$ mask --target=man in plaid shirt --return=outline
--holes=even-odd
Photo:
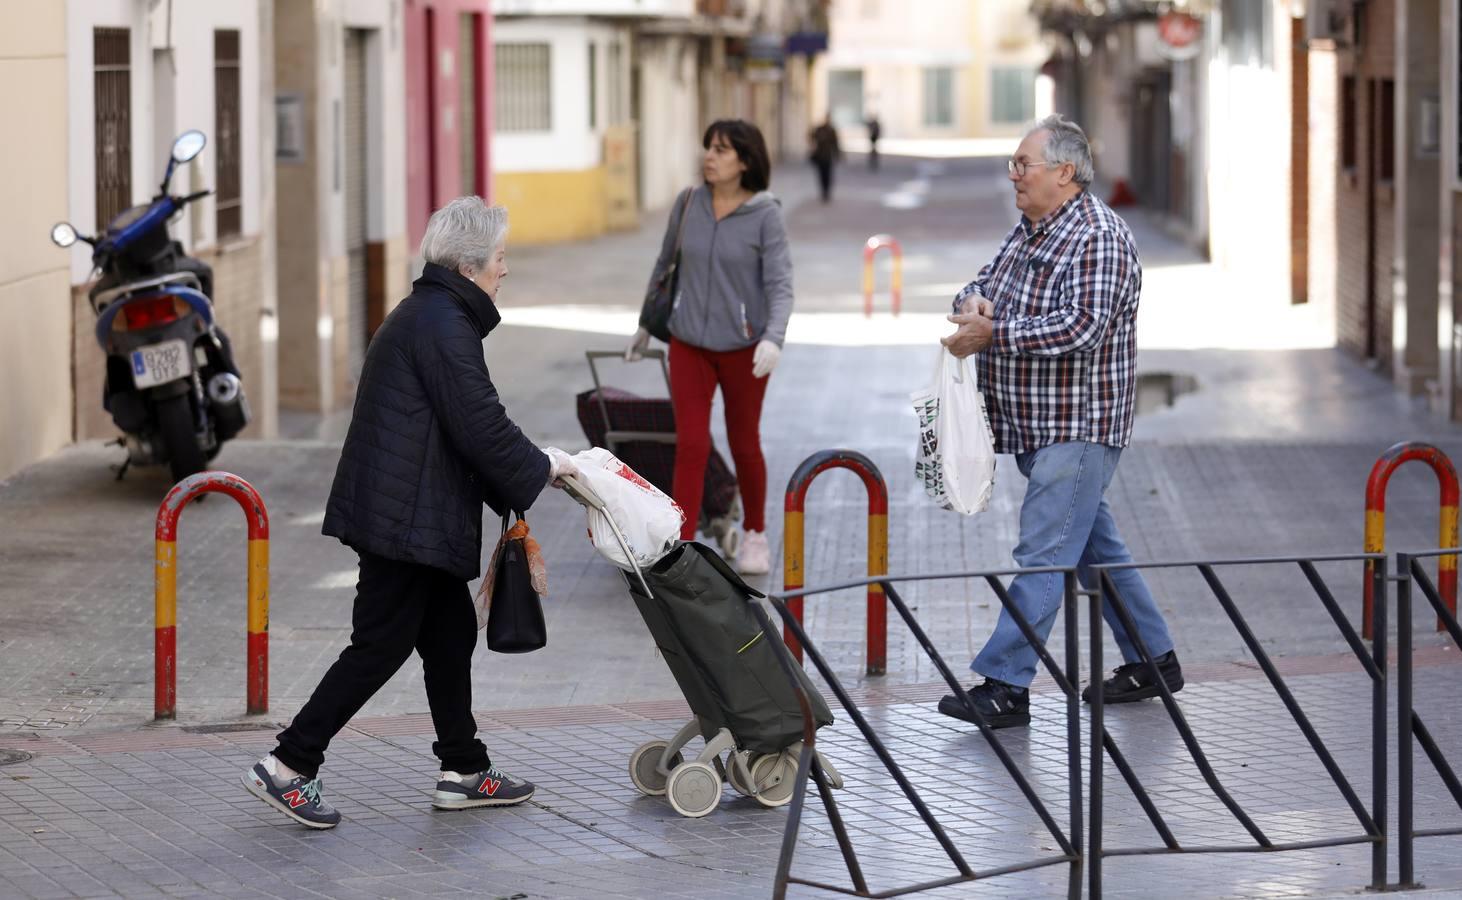
[[[1082,584],[1093,584],[1088,566],[1132,561],[1103,496],[1132,432],[1136,346],[1135,322],[1141,286],[1141,268],[1130,231],[1120,217],[1087,190],[1094,176],[1090,148],[1082,128],[1058,115],[1041,120],[1027,133],[1007,167],[1021,218],[990,263],[956,297],[951,320],[959,329],[941,341],[957,358],[975,355],[998,452],[1011,453],[1028,483],[1020,514],[1020,539],[1013,556],[1020,567],[1079,566]],[[1029,724],[1029,686],[1035,674],[1038,656],[1008,613],[1002,610],[997,627],[970,667],[986,679],[966,692],[971,703],[994,728]],[[1165,622],[1139,570],[1123,569],[1109,572],[1143,642],[1170,690],[1180,690],[1184,681]],[[1109,600],[1104,609],[1125,662],[1104,685],[1105,702],[1127,702],[1158,696],[1159,687]],[[1012,600],[1043,641],[1049,634],[1064,597],[1062,574],[1020,575],[1009,586]],[[941,713],[974,722],[964,698],[951,695],[940,700]]]

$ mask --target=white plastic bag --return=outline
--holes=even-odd
[[[944,508],[966,515],[972,515],[987,508],[993,491],[995,471],[994,441],[982,393],[978,390],[976,368],[968,359],[958,359],[941,346],[933,382],[928,389],[910,394],[920,432],[915,463],[915,477],[932,499]]]
[[[572,456],[582,481],[601,498],[628,545],[638,566],[643,569],[653,565],[677,544],[685,517],[681,509],[666,495],[604,448],[592,448]],[[586,506],[590,538],[597,552],[622,569],[633,570],[603,513]]]

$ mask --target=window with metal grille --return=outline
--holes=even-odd
[[[1015,124],[1027,122],[1034,117],[1034,89],[1035,71],[1021,67],[994,67],[991,73],[992,98],[991,109],[992,122],[1004,124]]]
[[[130,34],[127,28],[95,28],[94,33],[94,79],[95,205],[96,225],[99,232],[116,215],[131,205]]]
[[[954,125],[954,103],[953,98],[954,74],[952,69],[946,67],[924,68],[923,75],[923,122],[926,127],[948,127]]]
[[[216,183],[215,196],[217,240],[242,232],[240,89],[240,33],[236,30],[215,30],[214,37]]]
[[[552,130],[551,79],[551,64],[550,45],[546,43],[498,43],[494,49],[494,128],[502,133],[548,131]]]

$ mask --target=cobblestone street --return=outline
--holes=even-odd
[[[289,418],[287,440],[237,440],[215,462],[256,485],[271,510],[270,713],[244,716],[244,527],[233,501],[219,496],[185,510],[179,531],[178,723],[153,725],[153,519],[167,476],[144,470],[113,481],[117,448],[81,443],[0,483],[0,746],[33,756],[0,769],[0,897],[143,896],[395,897],[457,893],[494,897],[768,897],[786,813],[729,796],[712,816],[692,821],[630,787],[624,761],[637,743],[674,733],[685,706],[614,570],[587,545],[582,511],[562,495],[544,496],[530,516],[549,565],[549,646],[533,655],[477,655],[473,699],[495,763],[540,785],[533,803],[517,809],[438,814],[426,805],[435,769],[419,660],[410,661],[339,738],[322,775],[346,822],[334,832],[307,835],[242,792],[237,773],[265,750],[348,640],[356,557],[318,532],[347,417]],[[1139,562],[1360,552],[1366,476],[1378,456],[1398,440],[1425,440],[1462,459],[1462,431],[1431,416],[1378,375],[1327,344],[1317,313],[1231,284],[1139,213],[1131,217],[1146,267],[1138,368],[1159,387],[1171,376],[1195,389],[1144,410],[1107,498]],[[763,433],[770,475],[769,538],[780,560],[782,489],[802,458],[833,446],[863,451],[881,468],[890,489],[890,571],[911,575],[1009,567],[1024,482],[1003,457],[991,509],[969,520],[931,507],[911,478],[915,429],[907,396],[927,378],[951,295],[985,263],[1014,217],[1001,161],[888,159],[877,176],[850,162],[831,205],[816,203],[808,170],[778,171],[795,251],[797,305],[786,353],[768,391]],[[488,363],[510,413],[537,443],[583,449],[573,396],[591,385],[583,351],[624,347],[665,221],[658,211],[638,231],[581,244],[511,249],[502,327],[486,342]],[[1150,575],[1190,679],[1179,700],[1228,788],[1275,841],[1361,833],[1197,571],[1175,567]],[[1051,853],[1053,843],[978,734],[932,710],[945,687],[904,627],[890,623],[888,675],[865,678],[861,590],[809,600],[807,628],[977,870]],[[1297,567],[1247,566],[1224,572],[1225,583],[1364,799],[1370,797],[1369,684]],[[1106,897],[1323,897],[1356,894],[1367,884],[1369,851],[1361,845],[1279,854],[1120,857],[1106,861]],[[954,874],[841,709],[822,746],[849,780],[839,798],[875,891]],[[1184,844],[1242,843],[1247,837],[1206,789],[1159,706],[1109,708],[1107,723]],[[809,586],[863,575],[866,497],[855,476],[833,472],[811,490],[806,524]],[[927,581],[901,591],[959,675],[994,625],[999,603],[984,585]],[[1059,823],[1066,818],[1064,704],[1042,678],[1032,728],[1000,735]],[[1417,611],[1418,707],[1444,751],[1462,746],[1462,659]],[[1423,550],[1437,546],[1437,481],[1423,466],[1407,465],[1391,480],[1387,549]],[[861,242],[875,231],[894,232],[906,246],[903,313],[862,318]],[[815,800],[808,807],[793,873],[847,884],[831,828]],[[1057,865],[926,896],[1064,897],[1067,868]],[[1160,845],[1110,765],[1106,847]],[[1417,878],[1438,892],[1462,891],[1456,836],[1418,841]],[[1418,753],[1418,823],[1444,828],[1462,816]],[[1359,622],[1362,572],[1355,562],[1320,564],[1319,573],[1353,622]],[[654,366],[609,364],[612,383],[647,393],[664,390]],[[781,587],[778,569],[760,586]]]

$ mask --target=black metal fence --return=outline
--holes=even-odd
[[[1093,566],[1096,584],[1082,587],[1074,568],[1038,568],[912,576],[887,576],[774,594],[769,600],[785,626],[800,642],[810,661],[947,856],[957,874],[933,880],[872,892],[815,752],[802,752],[776,876],[774,897],[782,898],[792,883],[863,897],[891,897],[1053,865],[1068,865],[1068,896],[1081,897],[1083,879],[1092,898],[1101,897],[1103,864],[1109,858],[1153,854],[1279,852],[1347,845],[1370,846],[1371,890],[1387,888],[1387,602],[1374,603],[1371,625],[1377,638],[1368,648],[1319,574],[1317,563],[1369,563],[1375,597],[1387,597],[1386,559],[1382,553]],[[966,860],[787,605],[789,599],[861,587],[878,583],[921,649],[973,719],[1015,785],[1055,841],[1059,852],[978,871]],[[1268,836],[1225,787],[1159,671],[1110,575],[1117,569],[1189,568],[1198,571],[1310,746],[1356,820],[1359,830],[1306,841],[1277,841]],[[1066,827],[1061,827],[964,690],[896,588],[915,581],[984,580],[1031,645],[1066,699],[1069,814]],[[1371,682],[1371,801],[1367,807],[1331,752],[1233,599],[1219,572],[1234,566],[1297,566]],[[1179,841],[1104,723],[1102,614],[1109,603],[1160,688],[1161,701],[1209,789],[1251,838],[1251,844],[1185,845]],[[809,782],[814,784],[835,834],[852,886],[830,884],[794,876],[791,870]],[[1058,664],[1033,626],[1016,606],[1001,578],[1055,573],[1063,576],[1064,666]],[[1108,848],[1102,843],[1105,815],[1104,770],[1109,759],[1160,838],[1156,845]],[[1088,789],[1081,771],[1079,615],[1083,597],[1089,607],[1088,666],[1091,673]],[[803,696],[806,749],[815,749],[816,737]],[[778,639],[779,659],[790,678],[797,664]],[[778,637],[772,619],[758,606],[756,612],[768,637]],[[1415,732],[1436,763],[1441,758],[1423,727]],[[1449,786],[1462,807],[1462,785],[1444,768]],[[1409,633],[1403,628],[1402,652],[1409,653]],[[1409,847],[1409,824],[1402,824],[1404,847]],[[1462,641],[1455,618],[1450,622],[1455,640]],[[1083,841],[1083,805],[1090,815]],[[1416,833],[1462,833],[1461,826],[1454,830]],[[1421,724],[1409,711],[1405,721]],[[1409,657],[1400,664],[1409,675]]]
[[[1397,796],[1398,888],[1416,887],[1414,867],[1414,838],[1462,834],[1462,824],[1417,830],[1414,821],[1414,746],[1419,743],[1456,804],[1462,809],[1462,783],[1413,706],[1414,669],[1412,631],[1412,584],[1419,588],[1456,646],[1462,649],[1462,628],[1426,572],[1423,563],[1425,559],[1459,555],[1461,548],[1397,554],[1396,595],[1397,631]]]

